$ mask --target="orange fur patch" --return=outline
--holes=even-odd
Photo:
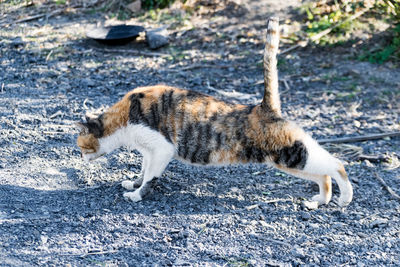
[[[324,177],[325,181],[324,180],[324,185],[323,187],[326,193],[331,192],[332,187],[331,178],[329,176],[325,175]]]
[[[95,138],[93,134],[87,134],[89,135],[79,136],[78,136],[77,140],[77,144],[82,150],[83,153],[86,150],[90,151],[91,149],[93,153],[97,151],[99,147],[99,143],[97,138]]]
[[[129,119],[129,115],[130,101],[128,97],[124,97],[121,101],[118,102],[109,109],[109,110],[105,112],[103,120],[104,126],[104,136],[108,136],[115,132],[118,129],[122,127],[126,126]]]
[[[338,172],[343,180],[347,181],[348,179],[348,177],[343,165],[341,165],[338,171]]]

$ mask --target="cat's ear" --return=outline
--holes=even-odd
[[[96,115],[86,114],[86,123],[82,123],[88,128],[88,132],[94,134],[94,136],[98,138],[103,136],[104,129],[103,120],[103,116],[102,114],[98,116]]]
[[[87,124],[85,123],[80,122],[76,122],[75,125],[80,131],[80,133],[85,135],[89,133],[89,129]]]
[[[86,113],[85,116],[86,121],[89,122],[96,120],[98,117],[98,116],[92,113]]]

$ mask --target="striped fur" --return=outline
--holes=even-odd
[[[263,61],[264,69],[264,83],[265,89],[264,96],[261,106],[267,111],[272,112],[281,117],[281,107],[278,88],[279,86],[278,78],[277,61],[277,54],[279,46],[279,18],[272,18],[268,21],[267,30],[267,35]]]
[[[260,105],[250,106],[228,103],[197,92],[161,85],[138,88],[126,94],[122,99],[100,116],[79,124],[81,132],[77,142],[85,159],[92,160],[121,146],[128,146],[138,149],[144,157],[142,176],[137,182],[124,181],[122,185],[129,190],[137,189],[132,192],[128,192],[123,195],[133,201],[138,201],[151,191],[150,186],[154,178],[160,176],[171,159],[176,158],[189,163],[199,165],[218,165],[244,163],[266,163],[293,175],[316,182],[320,188],[320,193],[312,199],[326,205],[331,200],[331,176],[337,181],[341,191],[339,205],[347,205],[352,200],[352,189],[342,164],[321,147],[297,125],[281,117],[277,81],[276,58],[278,43],[278,19],[269,22],[265,59],[265,84],[266,90],[264,98]]]

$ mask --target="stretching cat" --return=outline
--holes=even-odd
[[[295,176],[314,181],[319,185],[319,194],[311,198],[321,204],[326,204],[331,200],[332,192],[331,176],[335,179],[340,189],[339,206],[346,206],[352,201],[353,190],[342,163],[331,155],[299,127],[282,118],[278,89],[277,54],[279,42],[279,24],[277,18],[271,18],[268,22],[267,39],[264,54],[264,70],[265,92],[261,105],[249,106],[227,103],[197,92],[161,85],[138,88],[128,93],[118,102],[97,118],[87,118],[87,122],[77,123],[81,130],[77,143],[85,160],[93,160],[122,146],[127,146],[137,149],[143,156],[142,177],[134,181],[125,181],[121,183],[125,189],[134,191],[124,193],[124,197],[135,202],[142,200],[152,189],[152,180],[161,175],[170,161],[174,158],[198,165],[218,165],[255,162],[268,164]]]

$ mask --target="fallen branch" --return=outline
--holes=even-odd
[[[392,189],[388,186],[384,180],[377,174],[379,173],[374,172],[374,174],[379,181],[380,181],[383,186],[396,200],[400,200],[400,196]]]
[[[156,57],[169,56],[169,54],[160,53],[154,52],[147,52],[134,50],[120,49],[116,49],[98,48],[94,48],[96,51],[110,53],[116,53],[127,54],[131,54],[141,56],[149,56]],[[85,52],[87,52],[86,50]]]
[[[284,199],[281,198],[277,199],[272,199],[264,201],[262,201],[263,204],[267,204],[281,202],[289,202],[287,201],[293,202],[293,199]]]
[[[351,137],[347,137],[332,139],[323,139],[317,140],[319,144],[332,143],[348,143],[364,141],[373,140],[382,139],[386,137],[395,137],[400,136],[400,132],[395,132],[391,133],[375,134]]]
[[[44,14],[32,15],[34,16],[29,16],[25,18],[14,21],[15,25],[16,24],[24,22],[31,21],[37,19],[39,19],[46,16],[46,13],[42,13]],[[50,15],[49,16],[50,18]]]
[[[116,253],[119,251],[117,250],[111,250],[107,251],[99,251],[95,252],[81,253],[71,254],[73,253],[69,254],[60,254],[57,256],[64,256],[81,257],[85,257],[89,255],[99,255],[112,253]]]
[[[4,23],[0,24],[2,26],[9,25],[14,23],[15,24],[26,22],[38,19],[45,17],[47,19],[48,19],[53,16],[57,15],[69,10],[70,9],[74,9],[87,8],[92,6],[96,4],[97,2],[97,1],[89,5],[86,5],[82,7],[82,5],[78,5],[68,6],[64,8],[55,10],[49,13],[43,13],[26,17],[15,21],[10,23]]]
[[[231,67],[235,68],[239,68],[239,66],[233,65],[228,65],[204,64],[194,64],[192,65],[183,67],[175,69],[172,68],[174,67],[169,67],[169,69],[162,71],[174,72],[178,72],[185,71],[202,68],[212,68],[223,69],[227,69]]]
[[[49,13],[44,13],[36,15],[30,16],[29,16],[25,18],[20,19],[13,22],[14,23],[16,24],[21,23],[38,19],[45,17],[47,19],[48,19],[53,16],[60,14],[71,8],[76,8],[79,6],[70,6],[72,7],[68,7],[60,9],[55,10]]]
[[[327,29],[322,31],[306,40],[299,41],[297,44],[290,47],[284,50],[279,53],[281,55],[293,50],[299,47],[303,47],[307,46],[310,42],[314,42],[320,39],[345,23],[346,23],[355,19],[361,16],[373,7],[371,6],[368,7],[356,13],[344,20]]]

